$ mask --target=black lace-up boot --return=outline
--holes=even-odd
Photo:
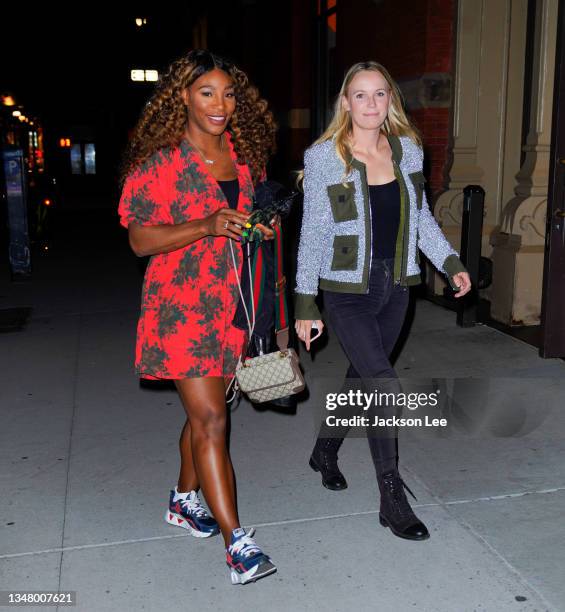
[[[342,490],[347,488],[347,483],[337,464],[337,453],[343,441],[343,438],[318,438],[310,458],[309,464],[312,469],[317,472],[321,472],[323,486],[331,490]]]
[[[423,540],[429,538],[429,533],[425,525],[415,515],[407,499],[404,489],[405,487],[415,500],[416,497],[404,482],[397,471],[390,471],[383,474],[378,478],[378,482],[381,498],[380,504],[379,521],[384,527],[388,526],[395,535],[402,538],[414,540]]]

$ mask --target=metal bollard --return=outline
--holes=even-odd
[[[471,278],[472,288],[470,292],[459,301],[457,312],[457,325],[464,327],[474,326],[478,319],[479,294],[478,289],[482,234],[485,191],[481,186],[473,185],[468,185],[464,190],[460,259],[467,269]]]

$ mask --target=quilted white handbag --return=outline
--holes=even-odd
[[[291,348],[287,348],[288,340],[288,328],[277,333],[277,343],[280,349],[274,352],[247,359],[242,363],[237,364],[236,377],[240,388],[248,397],[252,401],[258,403],[265,402],[298,393],[304,389],[305,383],[299,364],[298,354]]]
[[[235,378],[241,391],[246,394],[251,401],[258,403],[270,401],[298,393],[304,389],[305,383],[299,364],[299,359],[297,354],[292,348],[288,348],[289,331],[288,325],[282,329],[277,329],[276,339],[279,350],[271,353],[261,354],[256,357],[240,360],[236,368]],[[251,338],[255,323],[255,316],[254,305],[250,316],[243,297],[234,254],[232,241],[230,240],[231,255],[248,324],[249,332],[249,338]],[[281,239],[279,231],[275,229],[276,239],[278,243]],[[281,282],[280,290],[284,292],[284,282]],[[254,304],[253,295],[250,303]]]

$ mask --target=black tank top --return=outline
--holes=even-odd
[[[394,258],[395,254],[397,236],[400,220],[400,188],[396,179],[392,182],[380,185],[369,185],[369,193],[371,209],[372,227],[372,257],[383,259]]]
[[[225,196],[228,202],[229,207],[233,209],[237,208],[238,199],[239,195],[239,183],[237,178],[230,180],[217,181]]]

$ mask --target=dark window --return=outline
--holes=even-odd
[[[337,79],[334,68],[335,64],[337,25],[337,0],[313,0],[313,5],[316,12],[316,32],[314,38],[316,47],[314,55],[316,59],[314,81],[315,85],[313,123],[312,127],[314,132],[313,136],[316,137],[325,129],[332,118],[335,100],[338,93],[340,84]]]

